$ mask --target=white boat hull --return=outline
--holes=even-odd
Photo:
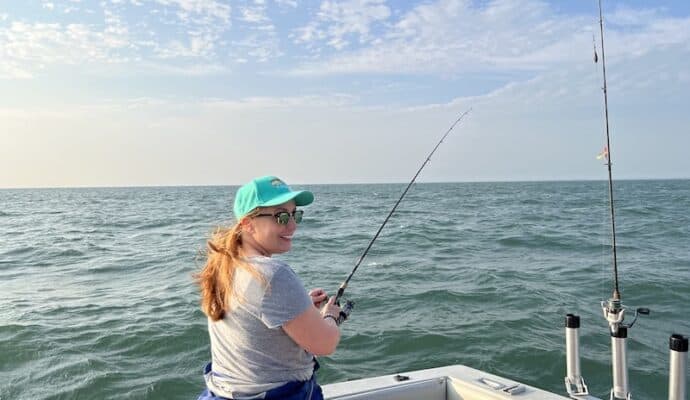
[[[325,385],[323,386],[324,398],[331,400],[482,400],[518,399],[533,400],[564,400],[568,398],[485,372],[461,365],[452,365],[443,367],[369,378]],[[406,380],[396,380],[396,375],[410,378]],[[599,400],[593,397],[581,397],[582,400]]]

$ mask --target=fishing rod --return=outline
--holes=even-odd
[[[630,323],[624,323],[626,308],[622,303],[619,287],[618,274],[616,238],[612,169],[607,87],[605,57],[602,0],[598,0],[599,22],[603,84],[602,88],[604,100],[606,143],[602,156],[606,157],[606,164],[608,171],[608,189],[611,224],[614,286],[611,298],[600,303],[603,314],[609,326],[609,333],[611,337],[611,343],[612,387],[610,391],[610,400],[618,399],[631,400],[631,396],[628,383],[627,356],[627,345],[628,329],[632,328],[639,315],[647,315],[651,312],[646,308],[637,308]],[[588,388],[580,371],[579,338],[580,317],[574,314],[566,314],[566,354],[567,374],[565,378],[566,390],[573,399],[590,399]],[[593,37],[594,53],[594,62],[598,63],[598,57],[596,51],[596,44]],[[668,397],[675,399],[679,397]]]
[[[606,74],[603,20],[602,1],[598,0],[599,12],[599,20],[603,85],[604,106],[605,116],[606,146],[603,153],[606,158],[606,164],[608,172],[608,185],[609,203],[611,222],[612,244],[612,254],[614,287],[612,297],[607,301],[602,301],[602,307],[605,317],[609,323],[612,334],[619,335],[619,328],[626,329],[632,327],[639,315],[647,315],[651,312],[646,308],[640,308],[636,309],[632,322],[627,325],[623,323],[625,308],[622,304],[622,300],[619,285],[617,258],[616,229],[615,218],[613,185],[609,120],[608,103],[608,96]],[[598,62],[595,48],[595,53],[594,62]]]
[[[601,309],[608,324],[611,343],[612,384],[609,394],[609,400],[632,400],[632,395],[629,389],[628,374],[627,349],[628,330],[632,328],[639,315],[649,315],[651,310],[642,307],[635,309],[632,321],[623,323],[627,308],[622,304],[618,281],[618,277],[612,171],[606,76],[602,0],[598,0],[599,28],[601,41],[603,86],[606,130],[606,146],[601,156],[607,157],[609,199],[611,220],[614,285],[613,294],[607,301],[601,301]],[[578,400],[595,399],[589,395],[589,391],[580,370],[579,336],[580,316],[567,313],[565,323],[566,345],[566,369],[565,386],[570,398]],[[685,400],[688,342],[688,338],[680,334],[672,334],[669,340],[670,359],[669,378],[669,400]],[[595,42],[594,44],[594,63],[598,62]]]
[[[613,186],[611,153],[608,106],[606,71],[604,43],[603,18],[601,0],[599,0],[599,21],[601,44],[602,73],[603,77],[603,92],[604,100],[605,118],[606,146],[604,151],[607,162],[608,178],[609,200],[612,234],[613,273],[614,281],[614,288],[612,298],[615,300],[621,300],[619,288],[618,275],[617,254],[616,233]],[[596,52],[595,54],[595,63],[596,61]]]
[[[343,295],[347,287],[349,282],[366,256],[383,229],[407,193],[410,188],[414,183],[420,173],[430,160],[432,156],[436,151],[444,140],[454,128],[471,110],[470,108],[459,116],[459,117],[450,127],[441,138],[422,164],[397,201],[360,257],[356,263],[353,269],[340,286],[336,294],[335,303],[338,304],[340,299]],[[354,303],[350,301],[347,301],[340,315],[339,323],[347,319],[353,307]]]
[[[607,301],[601,301],[601,306],[604,316],[608,323],[611,339],[612,363],[612,374],[613,382],[610,394],[610,399],[631,399],[631,394],[628,383],[627,358],[627,347],[626,342],[628,335],[628,329],[634,325],[639,315],[648,315],[651,311],[646,308],[637,308],[630,323],[624,323],[626,307],[622,303],[619,287],[617,257],[616,234],[611,153],[610,135],[608,111],[608,96],[606,76],[602,0],[598,0],[599,10],[599,22],[601,45],[604,105],[605,113],[606,146],[603,153],[607,160],[609,202],[611,221],[613,268],[614,289],[611,298]]]

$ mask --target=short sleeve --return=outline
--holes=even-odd
[[[282,264],[275,272],[265,293],[261,307],[261,320],[270,328],[276,328],[293,319],[304,312],[308,307],[313,306],[311,299],[300,279],[288,265]]]

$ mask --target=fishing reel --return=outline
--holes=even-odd
[[[346,300],[345,305],[342,307],[336,322],[338,326],[342,324],[345,320],[347,320],[354,307],[354,302],[349,300]],[[336,301],[336,305],[340,306],[339,301]]]
[[[640,315],[649,315],[651,311],[647,308],[636,308],[633,319],[630,323],[624,323],[624,316],[626,309],[621,303],[620,296],[616,290],[614,296],[607,301],[602,301],[601,304],[604,316],[609,325],[611,338],[612,374],[613,382],[609,398],[610,400],[619,399],[630,400],[632,396],[629,390],[628,379],[627,347],[626,343],[628,336],[628,329],[632,327]]]
[[[607,321],[611,329],[611,333],[617,333],[619,327],[630,328],[634,325],[640,315],[650,315],[650,309],[641,307],[636,309],[632,320],[629,324],[624,324],[623,322],[626,309],[622,304],[620,300],[612,298],[607,301],[602,301],[601,304],[602,310]]]

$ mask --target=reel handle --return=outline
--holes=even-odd
[[[339,314],[337,321],[336,321],[338,326],[342,324],[345,320],[347,320],[354,307],[354,302],[349,300],[347,300],[345,304],[342,308]],[[338,302],[335,304],[339,306]]]

